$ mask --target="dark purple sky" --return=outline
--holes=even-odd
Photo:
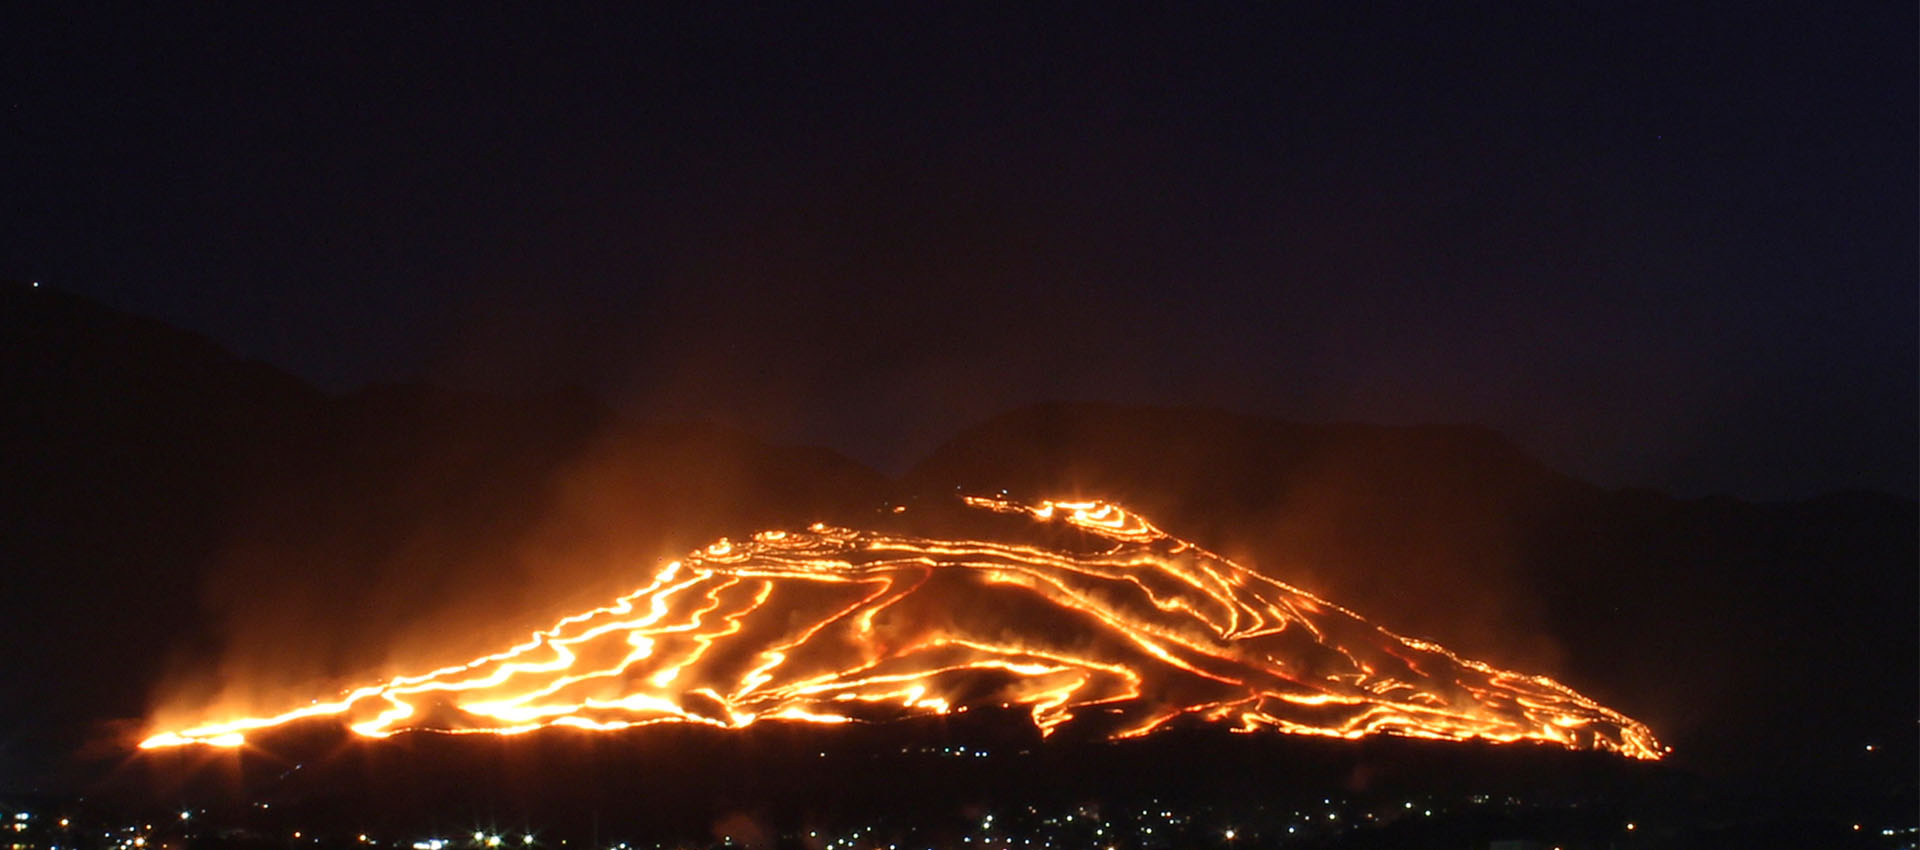
[[[1297,419],[1480,422],[1506,431],[1558,468],[1604,483],[1773,498],[1862,485],[1912,495],[1916,476],[1916,25],[1913,4],[1518,5],[1356,17],[1265,4],[1140,12],[1046,7],[994,17],[935,3],[797,13],[724,3],[638,16],[464,9],[451,13],[242,10],[227,5],[114,12],[60,3],[10,12],[1,30],[0,277],[38,279],[194,330],[333,389],[411,377],[512,392],[579,381],[646,415],[718,417],[777,440],[821,443],[896,469],[958,427],[1017,405],[1051,398],[1206,404]]]

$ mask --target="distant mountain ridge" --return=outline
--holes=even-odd
[[[0,298],[4,384],[14,398],[3,426],[5,607],[0,695],[0,783],[14,783],[78,747],[105,738],[108,720],[145,717],[155,685],[220,679],[242,697],[438,654],[457,656],[628,586],[635,569],[731,533],[867,515],[885,504],[958,488],[1048,498],[1088,493],[1132,506],[1176,534],[1353,608],[1383,626],[1511,666],[1541,670],[1650,723],[1684,762],[1756,772],[1856,770],[1911,780],[1916,669],[1914,502],[1865,492],[1771,505],[1601,489],[1546,468],[1493,430],[1462,426],[1393,427],[1287,423],[1213,410],[1063,403],[1015,410],[963,430],[896,482],[827,450],[776,446],[719,425],[634,423],[579,390],[516,401],[399,384],[328,396],[271,367],[238,359],[203,338],[46,288],[12,284]],[[1861,762],[1868,741],[1886,741],[1876,762]]]

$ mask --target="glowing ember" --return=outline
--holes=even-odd
[[[674,721],[737,728],[768,719],[830,723],[963,711],[974,705],[1024,706],[1043,733],[1077,717],[1098,719],[1114,738],[1143,735],[1185,716],[1235,727],[1352,738],[1378,733],[1442,739],[1535,740],[1657,759],[1664,751],[1648,728],[1545,677],[1518,674],[1454,655],[1438,645],[1392,634],[1333,604],[1177,539],[1116,506],[1098,502],[1024,504],[969,497],[963,523],[989,534],[938,539],[816,525],[804,532],[764,531],[749,542],[722,541],[662,568],[651,583],[609,606],[569,617],[514,648],[460,665],[369,686],[277,716],[232,720],[152,735],[140,747],[242,745],[246,733],[305,718],[337,717],[360,735],[382,737],[401,731],[513,734],[556,725],[603,730]]]

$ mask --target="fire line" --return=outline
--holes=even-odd
[[[550,727],[611,730],[669,722],[740,728],[762,721],[843,723],[955,712],[981,703],[1024,708],[1044,735],[1069,722],[1097,717],[1104,734],[1117,738],[1146,735],[1184,717],[1235,729],[1354,738],[1382,734],[1449,740],[1536,741],[1655,760],[1667,752],[1647,727],[1544,676],[1507,671],[1377,627],[1353,612],[1179,539],[1116,505],[1096,501],[1028,503],[968,496],[965,511],[979,524],[1009,531],[972,538],[932,538],[815,524],[804,531],[763,531],[748,541],[721,541],[663,566],[647,585],[605,607],[570,616],[505,651],[417,675],[401,676],[277,715],[226,720],[151,735],[141,749],[186,745],[241,746],[249,734],[303,719],[333,717],[359,735],[378,738],[406,731],[509,735]]]

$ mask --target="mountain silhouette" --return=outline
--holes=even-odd
[[[1502,435],[1479,427],[1287,423],[1215,410],[1062,403],[1012,411],[962,431],[896,482],[824,449],[778,446],[716,424],[638,422],[577,389],[511,399],[402,383],[331,395],[192,334],[48,288],[7,283],[0,295],[7,415],[0,427],[6,614],[0,618],[0,784],[29,784],[88,747],[122,753],[158,704],[271,703],[315,689],[466,659],[635,587],[660,563],[721,537],[824,521],[859,528],[892,504],[1003,490],[1023,499],[1098,497],[1134,508],[1170,532],[1355,610],[1382,627],[1505,667],[1543,672],[1653,727],[1681,763],[1744,777],[1854,777],[1859,783],[1912,784],[1916,706],[1916,513],[1913,501],[1866,492],[1785,503],[1674,499],[1651,491],[1602,489],[1547,469]]]

